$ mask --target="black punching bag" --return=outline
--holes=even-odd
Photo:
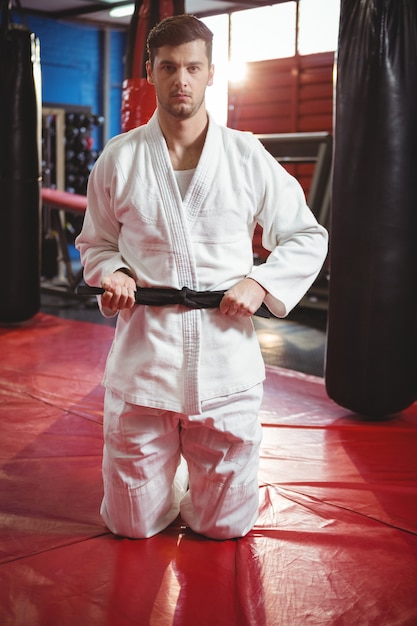
[[[327,351],[325,376],[328,395],[338,404],[360,414],[374,418],[387,416],[410,406],[417,396],[417,79],[417,0],[342,0],[337,68],[332,213],[330,235],[330,274]]]
[[[9,11],[4,0],[0,30],[0,266],[2,275],[1,286],[0,323],[20,323],[28,320],[38,312],[40,307],[40,159],[39,155],[41,124],[40,64],[39,41],[26,27],[12,24],[9,19]]]

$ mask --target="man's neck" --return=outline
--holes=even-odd
[[[185,170],[194,169],[198,164],[204,144],[208,126],[208,117],[205,109],[191,118],[184,120],[179,120],[163,114],[159,110],[158,117],[160,126],[166,141],[172,165],[175,170]]]

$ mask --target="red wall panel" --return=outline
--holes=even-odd
[[[246,81],[242,84],[232,85],[229,90],[229,107],[228,126],[256,133],[309,132],[317,130],[331,132],[333,125],[333,76],[334,54],[330,52],[306,56],[297,56],[289,58],[249,63]]]
[[[305,56],[298,55],[290,58],[262,61],[249,63],[245,83],[230,86],[229,92],[229,104],[228,125],[233,128],[260,134],[310,132],[323,131],[333,133],[333,96],[334,52],[329,52]],[[299,180],[308,197],[314,165],[309,163],[283,165]],[[254,252],[263,258],[267,255],[261,244],[261,231],[259,227],[254,234]]]

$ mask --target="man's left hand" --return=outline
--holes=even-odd
[[[267,292],[261,285],[251,278],[245,278],[225,292],[219,307],[222,314],[231,316],[248,317],[253,315],[259,308],[263,302]]]

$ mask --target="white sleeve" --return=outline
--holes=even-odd
[[[286,316],[305,294],[316,278],[325,260],[328,247],[328,235],[326,229],[320,225],[306,203],[304,192],[297,180],[288,173],[266,150],[258,141],[259,145],[255,150],[253,160],[254,184],[260,180],[260,209],[257,215],[257,220],[263,229],[262,244],[270,253],[265,263],[255,267],[249,276],[263,286],[268,292],[264,302],[275,316],[282,317]]]
[[[76,246],[80,253],[81,261],[84,268],[84,278],[87,283],[94,286],[100,286],[103,277],[112,273],[123,266],[130,270],[119,250],[118,244],[121,226],[115,214],[114,205],[115,184],[124,185],[123,175],[119,167],[116,175],[116,167],[111,150],[105,149],[95,164],[89,178],[87,190],[87,208],[82,229],[76,240]]]

